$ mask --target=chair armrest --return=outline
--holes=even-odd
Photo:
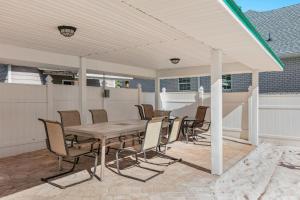
[[[204,129],[202,125],[201,129],[204,131],[208,131],[210,128],[211,122],[207,121],[204,121],[203,124],[204,125],[208,126],[205,128]]]

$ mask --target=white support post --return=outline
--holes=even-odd
[[[160,108],[160,79],[157,77],[156,76],[155,83],[155,110],[159,110]]]
[[[252,86],[249,86],[248,91],[248,140],[250,144],[251,142],[251,136],[253,135],[252,130]]]
[[[258,135],[259,131],[259,73],[258,71],[254,71],[252,75],[252,81],[251,106],[251,125],[248,126],[251,126],[250,131],[251,129],[250,136],[250,141],[252,145],[256,145],[256,147],[259,143],[259,137],[258,139],[259,133]]]
[[[139,83],[137,84],[138,96],[138,105],[141,105],[143,102],[142,85]]]
[[[166,110],[166,92],[167,92],[165,87],[163,88],[162,89],[161,100],[160,98],[161,102],[161,106],[162,110]]]
[[[86,115],[87,109],[87,98],[86,89],[87,91],[86,84],[86,80],[87,82],[86,75],[86,66],[83,57],[79,57],[79,62],[80,66],[79,73],[79,100],[80,110],[82,123],[84,126],[87,122],[87,113]]]
[[[197,104],[203,106],[204,102],[204,89],[201,85],[198,89],[198,93],[199,97],[198,95],[199,100],[199,104]]]
[[[211,159],[212,165],[211,173],[215,175],[221,175],[223,172],[223,143],[222,138],[223,134],[222,127],[222,122],[223,118],[222,113],[222,51],[214,49],[211,52]]]
[[[11,64],[9,64],[7,70],[7,83],[12,83],[12,74],[11,76],[12,73]]]
[[[53,89],[53,85],[52,81],[54,80],[52,78],[49,74],[46,78],[47,92],[47,119],[50,120],[54,120],[54,100]]]

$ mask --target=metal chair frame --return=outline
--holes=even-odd
[[[138,152],[135,150],[123,148],[124,149],[119,149],[116,154],[116,161],[117,169],[117,173],[122,176],[125,177],[135,180],[143,182],[145,182],[163,173],[164,171],[157,170],[146,167],[141,166],[138,157],[138,155],[142,153],[144,154],[145,162],[146,160],[146,152],[158,147],[160,142],[160,132],[159,133],[159,138],[156,146],[148,149],[144,149],[145,141],[144,139],[141,149],[142,150]],[[151,176],[146,179],[142,179],[132,176],[123,174],[120,169],[120,165],[119,162],[120,158],[120,154],[126,151],[132,153],[135,157],[135,166],[139,167],[140,168],[155,172],[156,172],[155,174]],[[151,121],[151,120],[147,122],[145,134],[147,134],[148,126]],[[162,122],[163,118],[159,118],[160,121],[161,119],[161,125],[160,130],[161,132],[162,126]],[[153,119],[156,120],[158,119]]]
[[[80,154],[73,157],[73,161],[68,161],[73,164],[71,168],[68,171],[59,173],[58,174],[47,177],[41,178],[42,181],[52,185],[61,189],[63,189],[82,183],[91,180],[94,176],[98,178],[99,179],[96,175],[96,170],[98,162],[98,157],[97,153],[93,152],[85,152],[87,153]],[[80,157],[89,154],[94,154],[95,161],[94,162],[94,169],[92,173],[89,168],[87,170],[89,174],[89,178],[73,183],[64,186],[53,182],[52,180],[61,177],[70,173],[74,171],[75,167],[78,162]],[[61,163],[62,165],[61,160],[62,161],[64,156],[60,155],[59,155],[54,151],[51,148],[51,146],[49,140],[49,134],[48,130],[47,123],[53,123],[59,125],[62,131],[63,136],[64,140],[64,147],[66,152],[67,152],[67,156],[65,157],[69,156],[68,153],[69,154],[65,138],[64,128],[63,130],[62,124],[56,121],[45,120],[43,119],[37,119],[40,120],[44,124],[46,135],[46,141],[47,149],[52,153],[58,156],[59,164],[59,170],[62,170]]]
[[[198,141],[198,137],[200,137],[203,139],[204,139],[203,137],[196,134],[196,130],[194,129],[198,129],[202,131],[206,132],[209,130],[211,123],[212,122],[205,121],[205,118],[208,107],[204,106],[198,106],[195,118],[195,120],[193,120],[192,124],[188,124],[187,120],[186,122],[185,120],[183,126],[182,130],[186,139],[187,144],[189,141],[189,133],[190,131],[193,141]],[[199,110],[201,109],[205,109],[203,116],[198,116],[199,114]],[[205,128],[202,127],[206,124],[208,126]]]

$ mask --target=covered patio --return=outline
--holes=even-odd
[[[177,163],[169,167],[164,174],[146,183],[141,187],[135,184],[141,184],[117,176],[106,169],[99,169],[107,177],[100,182],[95,180],[61,191],[47,184],[36,186],[41,183],[35,178],[31,181],[23,182],[36,187],[29,189],[27,185],[23,187],[20,180],[13,175],[14,170],[10,171],[12,177],[3,178],[14,183],[6,189],[0,189],[4,194],[10,194],[14,191],[28,190],[6,198],[51,199],[76,198],[79,192],[82,198],[92,199],[98,196],[108,199],[120,198],[129,199],[149,199],[149,193],[155,198],[176,198],[177,194],[184,199],[212,198],[212,190],[206,190],[208,185],[259,145],[258,134],[258,91],[258,73],[264,71],[275,71],[282,70],[283,66],[280,60],[266,43],[232,0],[217,0],[157,1],[137,0],[107,1],[57,1],[1,1],[3,18],[0,21],[0,61],[4,63],[45,68],[55,70],[66,70],[78,72],[79,76],[77,107],[66,103],[64,108],[79,109],[83,127],[89,123],[90,99],[97,95],[101,96],[105,89],[105,83],[98,95],[97,89],[87,90],[87,73],[135,77],[155,80],[155,110],[161,109],[160,100],[161,95],[160,79],[211,75],[210,119],[211,127],[208,135],[211,146],[197,146],[179,141],[171,145],[170,155],[183,158],[183,164]],[[223,139],[222,74],[252,73],[252,86],[249,93],[248,121],[249,141],[239,142]],[[54,94],[55,87],[48,76],[45,91],[39,89],[47,98],[46,116],[34,116],[37,118],[44,117],[49,120],[57,120],[56,111],[61,108],[54,105],[53,99],[68,94],[69,88],[63,88],[60,94]],[[0,168],[0,174],[6,174],[6,170],[16,166],[15,160],[22,161],[22,157],[46,159],[45,165],[53,165],[53,159],[43,150],[3,159]],[[74,37],[67,38],[60,35],[56,28],[61,25],[71,25],[77,28]],[[122,94],[114,97],[120,102],[128,100],[129,93],[134,91],[117,93],[111,88],[112,95]],[[92,107],[108,109],[110,98],[94,103]],[[160,196],[159,182],[170,186],[174,182],[179,183],[173,188],[160,188],[170,192]],[[137,104],[143,104],[142,87],[137,90]],[[116,115],[127,111],[121,109],[123,104],[118,108],[109,107]],[[83,170],[64,179],[73,179],[84,176]],[[25,177],[33,175],[31,170],[39,170],[42,165],[36,168],[27,165],[29,173]],[[205,185],[205,189],[192,192],[200,184]],[[180,58],[179,63],[175,64],[169,61],[173,58]],[[113,162],[114,155],[107,156],[107,162]],[[139,194],[131,194],[135,187],[139,187]],[[113,196],[121,187],[122,191],[119,196]],[[16,169],[16,173],[22,177],[21,169]],[[131,117],[127,112],[129,120],[137,117]]]

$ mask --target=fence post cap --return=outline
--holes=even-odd
[[[46,78],[46,84],[48,85],[53,84],[53,79],[49,74]]]
[[[203,85],[202,87],[201,85],[198,89],[199,94],[200,93],[203,93],[204,91]]]

